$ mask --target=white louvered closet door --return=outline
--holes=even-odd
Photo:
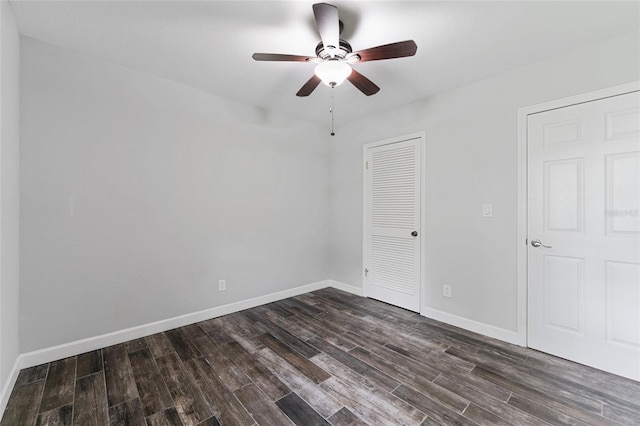
[[[417,312],[420,306],[421,268],[421,243],[420,230],[421,208],[421,136],[389,143],[365,147],[365,189],[364,206],[365,220],[364,233],[364,288],[366,296]]]

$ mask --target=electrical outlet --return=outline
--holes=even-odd
[[[452,290],[450,285],[443,285],[443,296],[449,298],[453,297],[452,296]]]
[[[223,280],[219,280],[218,290],[221,292],[222,291],[226,291],[226,280],[222,279]]]

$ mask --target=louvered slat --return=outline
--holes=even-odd
[[[371,225],[379,227],[388,227],[408,229],[413,229],[416,223],[415,210],[415,172],[416,168],[415,159],[415,146],[406,146],[400,148],[375,152],[372,154],[371,191],[372,204],[371,209]]]

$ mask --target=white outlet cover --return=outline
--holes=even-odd
[[[452,297],[452,293],[451,286],[449,285],[443,285],[443,296],[448,298]]]
[[[492,204],[483,204],[482,207],[482,216],[485,217],[492,217]]]

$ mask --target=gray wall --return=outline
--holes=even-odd
[[[26,352],[119,330],[328,279],[329,275],[328,250],[328,150],[326,130],[233,102],[153,76],[79,55],[26,37],[22,40],[21,171],[21,352]],[[218,279],[227,279],[227,292],[218,292]]]
[[[19,142],[19,55],[20,43],[19,36],[11,8],[7,1],[3,0],[0,3],[0,126],[0,389],[5,386],[9,374],[19,354],[19,324],[18,317],[19,279]]]
[[[30,39],[22,39],[21,172],[21,352],[43,348],[331,278],[354,286],[361,286],[362,248],[362,144],[425,130],[427,142],[425,195],[427,202],[427,285],[422,306],[506,330],[516,331],[517,108],[640,79],[637,31],[505,73],[384,114],[340,127],[327,146],[326,129],[279,117],[146,74],[98,61]],[[481,204],[493,203],[494,218],[481,218]],[[453,286],[453,299],[441,298],[442,284]],[[217,293],[217,280],[227,278],[228,292]]]
[[[422,306],[513,332],[517,331],[517,269],[516,260],[517,214],[517,114],[518,108],[633,81],[640,79],[640,38],[637,31],[459,88],[385,114],[349,124],[340,128],[331,143],[330,180],[331,195],[330,224],[331,278],[348,284],[361,286],[362,250],[362,144],[426,130],[426,223],[423,227],[427,240],[426,256],[427,282]],[[481,218],[482,203],[493,203],[493,218]],[[442,284],[452,285],[453,299],[442,298]]]

